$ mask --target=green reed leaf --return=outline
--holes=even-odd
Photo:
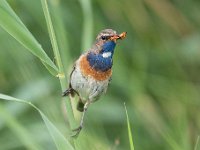
[[[52,122],[51,123],[47,117],[46,117],[42,111],[30,102],[23,100],[19,99],[6,95],[0,93],[0,99],[5,100],[11,101],[18,102],[25,104],[27,104],[32,107],[36,110],[38,111],[42,118],[52,138],[53,139],[56,146],[58,150],[74,150],[74,149],[67,139],[62,135],[58,129],[54,126]]]
[[[48,56],[45,52],[41,46],[29,31],[12,9],[9,5],[5,0],[1,0],[0,3],[0,26],[12,36],[28,50],[34,54],[36,56],[47,66],[49,66],[46,68],[52,68],[50,69],[49,69],[51,74],[56,75],[58,71],[57,67],[55,65]]]

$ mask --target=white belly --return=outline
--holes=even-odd
[[[92,102],[96,101],[100,96],[106,92],[109,83],[109,79],[102,81],[97,81],[95,80],[91,77],[90,76],[86,77],[82,75],[80,69],[77,65],[71,76],[71,85],[74,90],[77,91],[83,103],[84,103],[88,100]]]

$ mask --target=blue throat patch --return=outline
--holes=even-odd
[[[102,71],[104,72],[110,69],[111,69],[113,63],[112,62],[112,57],[114,53],[114,49],[116,45],[116,43],[112,41],[107,41],[109,42],[106,42],[103,46],[102,50],[97,54],[95,52],[91,52],[87,55],[87,59],[91,67],[95,69],[97,71]],[[103,55],[102,54],[106,52],[111,52],[111,56],[107,57],[103,57]]]

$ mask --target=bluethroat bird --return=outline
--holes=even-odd
[[[104,30],[103,30],[97,35],[95,43],[92,46],[86,53],[82,54],[79,58],[75,63],[74,67],[70,75],[70,78],[69,87],[63,94],[63,96],[67,96],[70,95],[73,97],[76,93],[79,97],[79,100],[77,105],[77,109],[81,112],[83,112],[82,115],[79,127],[73,130],[73,131],[77,132],[72,136],[77,136],[80,132],[83,126],[83,122],[85,114],[90,104],[98,100],[102,94],[106,93],[107,88],[109,83],[111,79],[112,72],[113,58],[114,51],[116,44],[117,39],[121,39],[125,38],[126,34],[126,32],[120,33],[122,34],[117,34],[115,30],[110,29],[106,29]]]

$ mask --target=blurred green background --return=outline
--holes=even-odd
[[[196,0],[93,0],[49,0],[53,23],[55,30],[65,69],[68,78],[74,61],[78,58],[81,53],[89,48],[99,31],[106,28],[112,28],[119,32],[127,31],[127,38],[117,45],[114,57],[113,76],[112,81],[106,95],[102,97],[99,101],[90,106],[88,110],[84,128],[80,136],[84,137],[87,144],[87,149],[96,150],[129,150],[129,146],[124,101],[126,103],[131,123],[134,141],[135,150],[195,150],[200,149],[200,146],[195,147],[198,135],[200,134],[200,76],[200,12],[200,1]],[[61,100],[61,93],[62,93],[58,79],[50,74],[38,59],[29,52],[11,36],[0,27],[0,92],[15,97],[32,101],[42,111],[67,138],[70,134],[69,126],[65,109],[65,102]],[[29,149],[23,144],[25,139],[35,143],[39,149],[56,149],[48,132],[39,114],[29,106],[12,102],[6,102],[0,101],[0,150],[18,150]],[[8,2],[29,30],[39,42],[53,61],[54,59],[52,49],[40,0],[9,0]],[[75,111],[77,122],[79,121],[80,113]],[[75,99],[72,103],[76,103]]]

